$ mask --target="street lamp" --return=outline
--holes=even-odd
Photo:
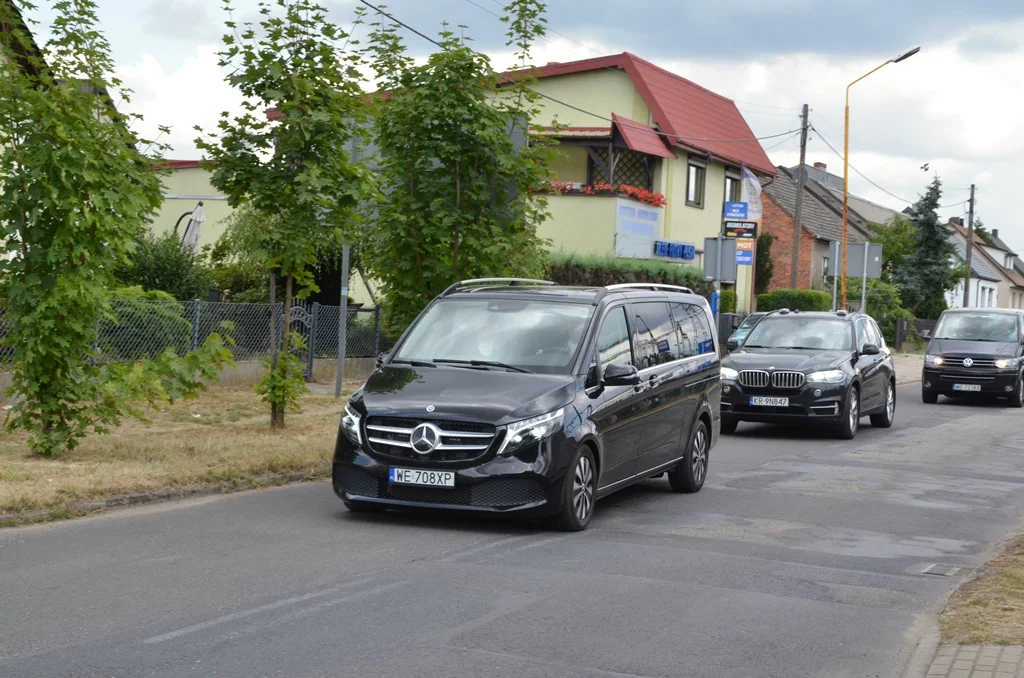
[[[907,59],[916,54],[920,51],[920,47],[916,47],[892,59],[888,60],[852,82],[846,88],[844,143],[843,210],[842,231],[842,248],[841,255],[843,264],[841,294],[842,304],[841,308],[845,309],[847,301],[847,265],[848,223],[849,143],[849,130],[850,114],[849,97],[850,89],[853,85],[891,63],[898,63]]]

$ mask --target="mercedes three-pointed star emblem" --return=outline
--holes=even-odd
[[[424,455],[428,454],[434,450],[440,443],[441,435],[440,430],[432,424],[428,423],[423,423],[414,428],[410,437],[410,444],[413,450],[419,454]]]

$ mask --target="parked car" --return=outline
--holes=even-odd
[[[1005,398],[1010,406],[1018,408],[1024,407],[1024,314],[1018,310],[984,309],[951,309],[942,313],[930,338],[926,353],[922,376],[922,399],[924,403],[935,404],[939,396],[994,396]]]
[[[733,433],[741,421],[828,426],[841,438],[850,439],[856,435],[862,416],[870,416],[873,427],[890,428],[895,414],[895,374],[894,361],[874,320],[863,314],[791,311],[785,309],[759,320],[739,349],[723,359],[722,432]]]
[[[582,530],[590,523],[596,500],[643,479],[667,473],[673,491],[689,493],[700,491],[707,478],[709,455],[718,438],[721,387],[717,340],[709,304],[686,288],[647,284],[617,285],[601,288],[569,288],[542,281],[487,279],[455,284],[426,308],[344,408],[333,461],[333,489],[351,511],[377,513],[387,508],[433,508],[525,515],[552,515],[563,530]]]
[[[757,312],[749,314],[727,340],[727,347],[730,352],[737,349],[743,342],[758,321],[770,314],[772,311],[766,312]]]

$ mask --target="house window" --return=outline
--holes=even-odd
[[[610,182],[605,170],[588,152],[588,183],[604,182],[629,185],[648,190],[653,190],[653,169],[652,164],[655,158],[630,150],[622,150],[616,152],[616,161],[613,173],[614,182]],[[592,148],[595,154],[606,167],[608,163],[608,148]]]
[[[829,266],[829,257],[822,257],[822,277],[826,278],[830,275]]]
[[[741,201],[741,180],[738,176],[727,174],[725,181],[725,201],[736,202]]]
[[[691,206],[703,208],[704,204],[704,200],[706,176],[706,167],[695,163],[691,161],[688,166],[686,203]]]

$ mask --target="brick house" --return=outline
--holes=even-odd
[[[829,242],[842,240],[842,220],[820,197],[810,190],[805,190],[803,197],[800,243],[798,262],[798,288],[825,289],[825,276],[830,274],[833,265],[829,261]],[[762,232],[776,237],[770,250],[775,269],[768,291],[790,288],[793,234],[795,223],[795,212],[797,189],[794,170],[779,166],[775,180],[764,187],[762,195],[763,211]],[[853,226],[851,218],[848,234],[848,243],[861,243],[865,241],[864,232]]]

